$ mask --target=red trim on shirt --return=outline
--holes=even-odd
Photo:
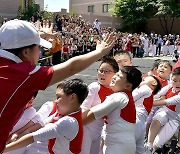
[[[101,101],[101,103],[105,100],[107,96],[112,94],[113,93],[114,93],[112,89],[106,87],[100,84],[100,88],[98,92],[99,97]],[[107,116],[104,116],[104,121],[107,125],[108,122],[107,121]]]
[[[113,90],[102,85],[100,85],[100,90],[98,92],[99,97],[102,103],[106,98],[107,96],[112,94],[113,92]]]
[[[132,96],[132,92],[126,91],[125,92],[128,96],[129,100],[128,104],[125,106],[126,107],[122,109],[121,112],[120,117],[121,117],[126,121],[132,123],[136,123],[136,113],[135,104]]]
[[[154,102],[153,97],[154,96],[152,93],[152,95],[144,99],[143,104],[145,108],[148,113],[149,114],[151,110],[153,105],[153,100]]]
[[[34,94],[34,92],[39,90],[43,90],[47,87],[51,80],[53,73],[53,67],[40,67],[40,69],[36,72],[32,74],[28,74],[32,71],[33,71],[36,66],[31,64],[30,62],[25,62],[15,63],[14,61],[4,58],[0,57],[0,95],[1,93],[0,98],[1,102],[0,103],[0,111],[4,110],[0,118],[0,135],[1,139],[0,146],[0,153],[3,149],[5,144],[8,138],[9,134],[13,127],[19,119],[22,114],[27,103],[31,99]],[[7,119],[11,119],[12,120],[7,120]],[[41,80],[41,82],[38,81]]]
[[[71,141],[70,140],[69,150],[74,154],[79,154],[81,151],[82,146],[83,134],[83,129],[82,118],[82,114],[81,110],[73,114],[69,115],[69,116],[73,117],[78,121],[79,129],[78,133],[75,138]],[[50,154],[54,154],[53,149],[53,147],[56,141],[56,138],[52,138],[54,139],[50,139],[48,142],[48,147]],[[52,123],[56,122],[58,120],[52,120]],[[57,118],[59,115],[60,114],[56,114]]]
[[[180,92],[177,92],[173,93],[172,91],[172,87],[167,91],[166,96],[166,98],[169,98],[174,96],[178,94]],[[167,106],[170,110],[175,111],[176,111],[176,105],[169,105]]]

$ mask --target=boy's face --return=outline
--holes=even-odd
[[[102,63],[98,70],[97,79],[98,77],[98,82],[102,85],[106,87],[109,87],[109,85],[113,76],[115,75],[115,73],[112,66],[110,64],[106,63]]]
[[[56,91],[56,100],[55,100],[57,107],[58,113],[62,115],[65,115],[69,113],[72,105],[70,102],[71,102],[71,95],[67,95],[62,88],[58,88]]]
[[[146,76],[140,84],[140,86],[144,85],[148,85],[153,91],[157,85],[157,81],[151,76],[147,76],[147,78]]]
[[[112,78],[112,80],[110,84],[111,89],[115,92],[124,91],[126,90],[127,86],[129,83],[128,83],[126,78],[126,74],[121,72],[122,71],[117,72]]]
[[[177,90],[179,93],[180,89],[180,75],[173,75],[171,79],[172,79],[172,85],[176,92]]]
[[[163,79],[167,79],[169,76],[171,72],[171,68],[168,64],[164,63],[160,63],[158,67],[157,72],[158,76]]]
[[[119,68],[122,68],[124,66],[132,66],[132,62],[129,56],[125,54],[121,54],[119,55],[115,55],[114,58],[118,64]]]

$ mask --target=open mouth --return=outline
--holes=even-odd
[[[100,78],[101,81],[105,81],[105,79],[104,78]]]
[[[160,73],[164,73],[164,71],[159,71]]]

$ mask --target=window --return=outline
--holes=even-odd
[[[108,12],[110,8],[110,4],[103,4],[103,11],[104,13]]]
[[[88,12],[94,12],[94,5],[90,5],[92,6],[88,6]]]

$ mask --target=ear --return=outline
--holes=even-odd
[[[157,81],[155,79],[151,84],[152,86],[156,86],[157,85]]]
[[[26,58],[28,55],[28,49],[26,48],[22,50],[21,55],[22,57]]]
[[[72,95],[71,93],[71,102],[75,102],[73,101],[77,100],[77,96],[74,92]]]
[[[131,83],[127,83],[125,89],[126,90],[127,90],[130,91],[128,90],[132,91],[132,84]]]

